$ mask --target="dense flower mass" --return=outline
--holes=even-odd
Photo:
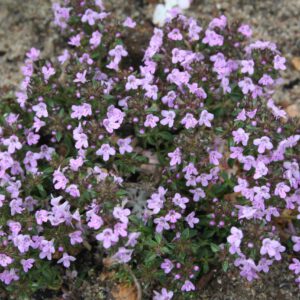
[[[67,42],[61,54],[52,60],[43,57],[38,48],[28,51],[22,72],[24,77],[16,94],[16,102],[5,98],[0,104],[0,198],[1,220],[0,280],[7,289],[27,286],[21,291],[29,294],[38,288],[59,287],[64,268],[74,270],[79,267],[78,258],[85,251],[94,251],[114,261],[113,267],[130,280],[132,271],[153,299],[197,299],[198,279],[213,266],[223,265],[225,271],[232,260],[242,276],[251,281],[270,269],[272,264],[284,258],[285,252],[297,254],[300,250],[300,237],[296,226],[300,217],[299,120],[289,120],[284,111],[273,102],[272,95],[281,78],[277,70],[284,70],[286,61],[272,42],[250,40],[253,30],[246,24],[228,24],[225,15],[214,19],[206,26],[174,12],[161,30],[155,27],[147,45],[134,45],[142,55],[133,54],[128,35],[138,34],[139,26],[131,17],[118,23],[105,11],[101,1],[91,1],[66,1],[69,6],[53,5],[55,24],[60,27]],[[294,257],[289,269],[299,276],[300,262]],[[132,187],[142,187],[143,197],[132,197]]]

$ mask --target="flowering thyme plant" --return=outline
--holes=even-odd
[[[232,262],[240,269],[240,275],[251,281],[270,269],[272,264],[282,259],[286,253],[300,252],[300,238],[297,234],[297,220],[300,216],[299,121],[289,119],[284,111],[275,105],[272,99],[274,89],[280,81],[278,71],[286,68],[284,59],[273,43],[262,41],[250,42],[251,28],[244,24],[228,24],[225,15],[214,19],[204,28],[194,19],[174,14],[162,29],[154,29],[147,45],[131,45],[129,37],[139,30],[139,25],[129,18],[119,23],[105,11],[101,1],[72,1],[66,7],[54,4],[55,24],[59,26],[67,42],[66,48],[55,60],[43,59],[39,50],[32,48],[27,54],[22,70],[24,77],[14,102],[8,99],[1,100],[0,204],[1,208],[0,281],[11,294],[29,294],[39,289],[60,288],[64,268],[80,271],[79,256],[86,251],[98,253],[110,260],[119,280],[130,279],[133,273],[141,284],[145,299],[197,299],[197,285],[200,277],[211,269],[222,265],[225,271]],[[300,271],[300,261],[294,256],[290,269],[297,275]],[[139,188],[143,196],[131,196]]]

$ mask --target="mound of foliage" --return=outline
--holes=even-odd
[[[222,267],[225,272],[232,265],[240,269],[240,274],[250,281],[271,270],[271,265],[285,257],[293,260],[289,268],[297,275],[300,271],[300,262],[296,256],[300,249],[300,239],[297,235],[300,215],[299,120],[292,120],[271,100],[275,88],[280,82],[279,71],[286,69],[285,60],[272,42],[251,41],[252,30],[248,25],[235,23],[229,25],[225,16],[214,19],[204,28],[194,19],[174,13],[162,29],[154,28],[147,43],[132,44],[130,38],[142,27],[130,18],[119,21],[104,10],[101,1],[73,1],[63,7],[56,3],[53,7],[55,24],[59,26],[66,48],[59,56],[51,60],[43,57],[38,49],[32,48],[27,54],[22,71],[24,78],[14,100],[5,97],[0,103],[0,227],[0,277],[2,288],[12,297],[24,297],[43,289],[61,289],[65,269],[76,272],[78,285],[86,274],[82,271],[89,253],[96,254],[110,264],[118,281],[139,281],[139,297],[143,299],[197,299],[198,280],[212,268]]]

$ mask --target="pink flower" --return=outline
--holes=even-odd
[[[119,220],[123,223],[127,224],[128,222],[128,216],[130,215],[130,211],[129,209],[125,209],[121,207],[114,207],[113,214],[114,217]]]
[[[8,152],[12,154],[17,150],[20,150],[22,148],[22,144],[19,141],[18,137],[14,135],[13,135],[8,138],[9,139],[4,139],[3,142],[4,145],[7,146],[8,146]]]
[[[281,182],[277,184],[275,190],[274,194],[278,196],[283,199],[286,198],[288,192],[291,190],[290,187],[283,182]]]
[[[13,261],[13,259],[7,255],[3,253],[0,253],[0,265],[5,268],[6,267],[12,263]]]
[[[32,110],[36,112],[36,116],[39,118],[45,117],[46,119],[48,116],[47,105],[44,103],[40,102],[39,104],[33,106],[32,109]]]
[[[123,23],[123,25],[124,27],[133,28],[136,26],[136,22],[131,19],[133,18],[127,17]]]
[[[104,161],[108,161],[110,157],[110,156],[114,156],[116,153],[115,149],[108,144],[103,144],[100,149],[99,148],[96,152],[96,155],[102,156]]]
[[[262,137],[258,139],[255,139],[253,142],[254,145],[258,146],[258,152],[262,154],[263,153],[264,153],[266,149],[269,150],[271,150],[273,148],[273,144],[271,142],[269,137],[265,136]]]
[[[128,263],[131,259],[131,258],[133,251],[132,249],[127,249],[123,247],[120,247],[117,252],[111,257],[120,263],[124,263],[122,264]]]
[[[183,197],[178,193],[176,193],[172,200],[172,201],[174,204],[182,209],[186,209],[186,205],[185,204],[189,202],[189,199],[185,197]]]
[[[294,271],[294,272],[296,275],[300,273],[300,261],[298,259],[294,258],[293,259],[293,263],[289,265],[289,270]]]
[[[253,92],[255,90],[255,86],[252,81],[251,78],[247,77],[244,78],[244,79],[238,82],[238,86],[242,89],[243,94],[248,94],[249,92]]]
[[[183,119],[182,119],[180,123],[184,125],[186,129],[195,128],[196,124],[197,126],[198,121],[194,118],[193,114],[189,113],[187,113]]]
[[[191,227],[189,228],[194,228],[194,225],[198,223],[199,223],[199,218],[196,218],[195,216],[195,212],[191,212],[185,219],[185,220],[188,224]]]
[[[168,157],[171,158],[170,165],[170,166],[174,166],[178,164],[178,166],[181,162],[181,150],[178,148],[176,148],[174,152],[172,152],[168,153]]]
[[[166,216],[165,215],[165,220],[172,223],[176,223],[181,217],[181,214],[177,212],[174,210],[170,210]]]
[[[47,83],[47,82],[51,76],[53,76],[55,73],[55,69],[53,68],[52,67],[50,64],[46,64],[48,65],[42,67],[42,74],[43,72],[45,82]]]
[[[281,255],[280,253],[285,251],[285,247],[281,245],[278,241],[269,239],[270,238],[267,238],[263,240],[263,244],[260,250],[260,254],[263,255],[268,254],[270,258],[274,257],[276,261],[277,260],[281,260]]]
[[[96,239],[102,242],[103,243],[103,247],[106,249],[110,248],[113,244],[117,243],[119,239],[117,235],[111,230],[113,229],[108,228],[106,229],[104,229],[103,232],[102,232],[97,235],[96,234]]]
[[[227,238],[228,243],[230,244],[230,248],[229,250],[231,254],[233,254],[239,252],[241,242],[243,238],[243,232],[239,229],[235,227],[232,227],[230,231],[231,235],[230,234]]]
[[[174,29],[168,33],[168,37],[169,39],[177,41],[178,40],[182,40],[183,38],[182,34],[181,34],[179,29],[176,28]]]
[[[169,128],[173,127],[174,123],[175,116],[176,116],[175,112],[171,110],[167,111],[166,110],[162,110],[161,114],[165,118],[161,119],[160,123],[163,125],[168,125]]]
[[[260,161],[254,166],[255,168],[255,173],[253,177],[254,179],[258,179],[268,174],[268,170],[267,166],[262,162]]]
[[[71,245],[79,244],[83,242],[82,233],[81,231],[76,231],[69,234],[69,236]]]
[[[250,26],[246,24],[242,24],[238,29],[238,33],[239,32],[246,37],[249,38],[251,37],[253,32],[252,31],[251,27]]]
[[[286,69],[285,62],[286,64],[286,60],[285,58],[278,55],[277,54],[274,58],[274,68],[277,70],[284,70]]]
[[[159,233],[163,232],[163,230],[169,230],[170,228],[170,226],[165,217],[161,217],[154,219],[154,223],[156,224],[156,232]]]
[[[158,117],[153,115],[154,114],[150,114],[146,116],[146,120],[145,120],[144,125],[145,127],[149,127],[153,128],[156,127],[158,122],[159,122],[159,118]]]
[[[119,139],[117,142],[117,143],[119,147],[119,151],[121,155],[122,153],[122,155],[126,153],[126,152],[131,153],[133,150],[132,146],[130,145],[131,141],[132,141],[130,137],[123,139]]]
[[[249,133],[246,133],[243,128],[238,128],[238,130],[232,132],[233,138],[234,136],[234,141],[237,143],[242,143],[243,146],[246,146],[248,142],[249,138]]]
[[[210,120],[211,122],[214,118],[214,115],[210,113],[207,110],[203,110],[200,115],[199,122],[199,124],[200,126],[205,125],[207,127],[211,127],[211,124]]]
[[[72,109],[71,118],[75,118],[79,120],[83,117],[91,116],[92,114],[92,110],[91,105],[87,103],[83,103],[82,105],[72,105]]]
[[[92,34],[92,36],[89,41],[89,42],[93,49],[98,47],[99,46],[101,42],[102,34],[97,30],[98,31],[94,31]]]
[[[72,262],[76,260],[76,258],[72,256],[68,255],[65,251],[65,253],[63,253],[63,257],[57,261],[59,262],[57,263],[62,263],[65,268],[69,268],[71,263]]]
[[[72,184],[68,186],[65,191],[73,197],[76,198],[80,197],[80,192],[77,186],[78,185]]]
[[[215,31],[208,29],[205,31],[205,36],[203,40],[201,41],[205,44],[207,44],[212,47],[215,46],[222,46],[224,41],[224,37],[218,34]]]
[[[75,83],[81,83],[83,84],[87,82],[86,77],[86,75],[87,71],[85,70],[82,72],[80,72],[76,73],[76,78],[74,80]]]
[[[108,107],[107,114],[107,119],[105,119],[103,120],[103,124],[108,133],[113,133],[113,131],[119,128],[120,128],[125,116],[125,113],[120,110],[113,105],[111,105]]]
[[[161,293],[159,293],[156,291],[154,291],[154,295],[153,300],[171,300],[173,297],[174,293],[171,291],[169,291],[164,288],[162,288]]]
[[[212,164],[217,166],[218,164],[219,166],[219,160],[223,157],[222,154],[217,151],[210,151],[209,154],[209,162]]]
[[[292,236],[292,240],[294,244],[293,246],[293,250],[296,252],[299,252],[300,250],[300,237],[296,236]]]
[[[243,73],[248,73],[249,75],[253,75],[254,71],[254,61],[252,60],[242,60],[241,63],[242,68],[241,71]]]
[[[163,269],[165,274],[167,274],[171,272],[174,267],[174,264],[170,261],[172,260],[166,259],[163,260],[165,261],[161,264],[160,268],[161,266],[161,269]]]
[[[27,273],[29,270],[30,269],[32,268],[35,261],[34,259],[30,258],[28,259],[22,259],[21,262],[24,272]]]
[[[181,288],[181,292],[182,291],[188,292],[193,291],[195,290],[195,286],[194,285],[191,281],[187,280],[185,280],[184,284]]]

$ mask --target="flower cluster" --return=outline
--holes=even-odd
[[[285,112],[272,101],[273,92],[280,79],[279,70],[285,70],[285,60],[272,42],[260,41],[250,42],[252,28],[244,24],[229,25],[225,16],[213,19],[207,26],[174,12],[162,29],[154,28],[148,44],[135,45],[144,54],[139,58],[134,55],[128,37],[139,31],[139,25],[130,18],[118,23],[104,9],[101,1],[69,1],[68,8],[54,3],[55,24],[60,27],[67,46],[55,59],[45,59],[38,49],[32,48],[27,54],[22,70],[24,77],[16,94],[16,102],[5,98],[0,104],[0,206],[1,212],[0,235],[0,279],[5,287],[29,286],[21,292],[31,293],[37,288],[60,287],[61,268],[80,270],[79,256],[86,251],[98,253],[114,262],[113,267],[130,278],[133,271],[145,289],[150,289],[153,299],[197,299],[197,284],[200,277],[216,264],[228,264],[232,255],[241,275],[249,280],[258,278],[260,272],[268,272],[271,265],[284,257],[284,252],[300,252],[300,238],[297,234],[297,221],[300,217],[299,124],[297,120],[289,120]],[[139,200],[130,196],[133,187],[142,186],[144,196]],[[300,272],[299,260],[294,258],[290,268],[297,276]],[[34,286],[26,285],[27,280],[36,280]]]

